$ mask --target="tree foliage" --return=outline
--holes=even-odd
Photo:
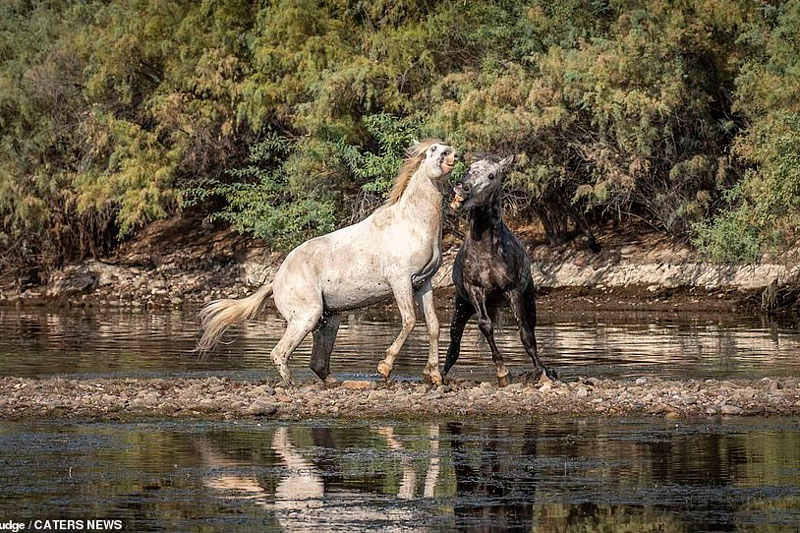
[[[410,139],[416,134],[441,136],[467,152],[514,152],[520,157],[510,181],[526,215],[538,218],[554,243],[608,219],[640,219],[680,239],[691,239],[711,257],[746,261],[797,239],[800,202],[798,167],[800,1],[696,0],[439,1],[279,0],[257,3],[240,0],[10,0],[0,4],[0,242],[11,259],[47,267],[90,254],[103,255],[138,227],[192,205],[283,247],[351,220],[359,197],[380,200]]]

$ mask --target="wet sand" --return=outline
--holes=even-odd
[[[502,389],[493,383],[455,380],[436,387],[417,382],[348,381],[326,387],[319,381],[300,383],[288,389],[277,382],[254,382],[230,380],[226,378],[72,379],[61,378],[29,379],[0,377],[0,419],[69,418],[99,420],[126,420],[148,418],[189,418],[210,419],[265,418],[294,420],[321,418],[425,418],[515,416],[542,417],[551,415],[586,416],[641,415],[671,419],[724,416],[800,415],[800,378],[765,378],[757,380],[671,380],[648,377],[634,380],[604,380],[593,378],[577,378],[569,382],[525,383],[523,379]]]

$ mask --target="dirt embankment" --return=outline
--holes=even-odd
[[[782,305],[796,311],[800,297],[800,249],[779,258],[764,258],[761,264],[739,267],[714,265],[703,262],[694,251],[659,234],[635,228],[609,229],[598,236],[601,252],[595,254],[578,240],[563,246],[550,246],[535,227],[516,228],[533,261],[533,273],[541,306],[552,306],[555,311],[573,306],[577,310],[590,308],[667,310],[676,309],[712,310],[722,312],[750,310]],[[280,254],[268,252],[263,242],[237,235],[222,227],[206,226],[199,219],[177,217],[150,225],[133,240],[122,245],[115,257],[85,261],[53,273],[46,285],[20,290],[12,284],[0,288],[0,304],[57,303],[76,306],[120,307],[139,309],[197,307],[213,299],[245,296],[273,277],[283,258]],[[434,279],[434,288],[446,296],[451,287],[452,265],[460,239],[450,236],[445,239],[444,263]],[[764,300],[761,295],[773,284],[774,300]]]
[[[1,378],[0,383],[0,419],[32,419],[44,417],[88,418],[106,420],[176,417],[223,419],[250,417],[285,419],[337,417],[352,418],[532,416],[559,414],[575,416],[608,416],[631,414],[677,419],[689,417],[773,415],[800,416],[800,382],[797,378],[749,380],[663,380],[656,378],[640,378],[634,381],[589,379],[580,378],[572,382],[516,383],[501,389],[494,384],[457,380],[438,387],[418,383],[351,381],[327,388],[319,381],[287,389],[274,382],[258,383],[215,378],[193,379],[102,379],[80,380],[59,378],[37,379]]]

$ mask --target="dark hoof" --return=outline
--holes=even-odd
[[[503,388],[503,387],[507,387],[510,383],[510,374],[506,374],[508,375],[502,376],[503,377],[498,376],[498,387]]]

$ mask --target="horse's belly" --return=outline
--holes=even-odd
[[[327,285],[322,290],[325,308],[334,311],[342,311],[360,308],[384,301],[392,295],[391,286],[384,280],[377,279],[363,280],[352,278]]]

